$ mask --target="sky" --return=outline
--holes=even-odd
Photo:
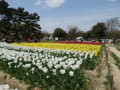
[[[105,22],[109,19],[111,18],[118,17],[120,16],[120,0],[5,0],[9,3],[10,7],[16,7],[14,8],[22,7],[26,8],[24,9],[32,13],[37,12],[40,17],[40,21],[38,22],[41,26],[42,27],[42,31],[46,31],[50,33],[51,33],[58,27],[62,28],[66,31],[68,31],[68,28],[72,26],[77,26],[80,30],[85,31],[87,31],[91,29],[93,25],[94,25],[98,22]]]

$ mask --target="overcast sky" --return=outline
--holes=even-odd
[[[30,12],[37,12],[40,17],[40,22],[39,22],[42,28],[42,30],[48,31],[49,32],[53,32],[56,27],[60,27],[64,29],[65,31],[70,26],[76,26],[80,28],[81,30],[86,31],[91,29],[92,25],[96,24],[98,22],[105,22],[107,19],[115,17],[119,17],[120,15],[120,0],[7,0],[10,5],[10,7],[16,7],[14,8],[20,7],[24,7],[25,9],[26,10]]]

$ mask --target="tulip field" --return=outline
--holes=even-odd
[[[101,48],[101,45],[97,45],[83,44],[73,44],[59,43],[13,43],[13,45],[20,46],[32,47],[47,48],[54,50],[58,49],[59,50],[67,50],[81,52],[85,52],[83,51],[90,53],[88,54],[93,54],[91,53],[95,52],[96,57]]]
[[[33,87],[39,87],[43,90],[81,90],[87,87],[87,78],[85,78],[84,74],[84,70],[94,70],[97,64],[97,58],[101,50],[102,46],[102,45],[83,44],[57,43],[11,43],[13,44],[3,43],[1,41],[0,46],[0,69],[3,70],[9,74],[13,77],[15,77],[20,80],[24,81],[26,83],[31,85],[31,89]]]

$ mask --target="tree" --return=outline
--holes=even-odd
[[[6,23],[7,23],[5,19],[6,19],[6,15],[8,10],[8,6],[9,6],[7,2],[4,0],[0,0],[0,36],[4,36],[4,33],[5,35],[7,31],[6,30],[6,26],[5,28]]]
[[[104,23],[103,22],[99,22],[101,23],[98,23],[92,27],[92,29],[84,33],[83,37],[88,40],[89,39],[101,39],[105,38],[106,34],[106,31],[107,29]]]
[[[93,36],[92,30],[88,30],[90,31],[85,32],[83,36],[84,39],[88,40],[94,37]]]
[[[83,32],[78,29],[77,27],[71,27],[68,32],[68,39],[71,40],[75,40],[77,36],[78,37],[83,36]]]
[[[67,36],[67,33],[61,28],[56,28],[54,31],[53,36],[54,38],[57,37],[60,39],[58,40],[66,40]]]
[[[104,23],[100,22],[102,23],[98,23],[92,27],[92,29],[90,35],[91,38],[102,39],[100,38],[105,38],[105,33],[107,29]]]
[[[16,40],[20,40],[22,36],[23,41],[24,40],[27,40],[28,37],[40,39],[41,29],[40,24],[39,26],[38,21],[40,21],[40,18],[37,13],[30,13],[27,11],[25,11],[25,9],[21,7],[17,8],[18,9],[14,8],[9,8],[8,6],[10,5],[4,0],[0,0],[0,33],[2,34],[1,36],[8,39],[12,38],[13,39],[14,37],[14,41],[16,38]]]
[[[116,18],[112,18],[108,20],[107,20],[106,24],[107,30],[107,38],[110,39],[114,39],[115,40],[120,38],[120,21],[118,17],[114,17]]]
[[[116,18],[112,18],[108,20],[107,21],[106,23],[107,31],[111,31],[120,30],[120,22],[118,17],[114,17]]]
[[[8,6],[9,6],[7,2],[4,0],[0,0],[0,19],[3,20],[7,12],[5,11],[8,11]]]
[[[41,38],[48,37],[50,37],[50,33],[49,33],[46,31],[42,31],[41,34]]]
[[[107,32],[107,38],[110,39],[117,40],[115,39],[120,39],[120,31],[111,31]]]

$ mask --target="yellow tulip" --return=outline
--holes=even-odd
[[[48,43],[44,42],[46,43],[13,43],[13,45],[20,46],[33,47],[44,48],[55,49],[66,50],[64,49],[68,50],[77,51],[79,52],[84,51],[88,52],[88,50],[91,54],[94,50],[95,52],[96,57],[98,53],[101,49],[101,45],[96,45],[82,44],[72,44],[58,43]]]

